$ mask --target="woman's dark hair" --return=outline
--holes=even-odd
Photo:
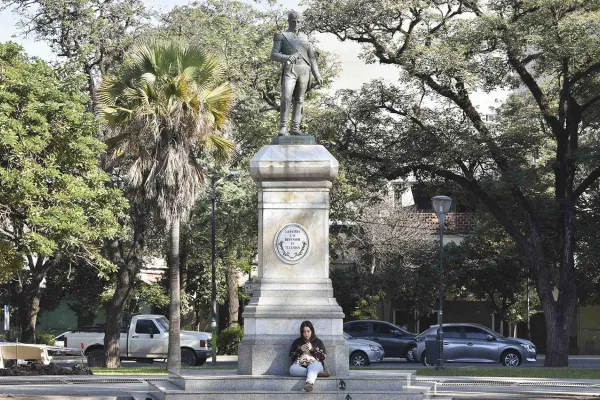
[[[300,336],[303,337],[303,330],[305,327],[309,327],[311,331],[311,335],[310,340],[312,343],[316,338],[316,336],[314,328],[311,322],[309,321],[303,321],[300,326]]]

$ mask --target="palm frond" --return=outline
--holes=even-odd
[[[127,155],[132,162],[127,176],[130,185],[158,206],[162,218],[167,221],[187,215],[197,196],[204,181],[204,174],[195,157],[199,154],[210,154],[219,162],[227,160],[234,149],[234,143],[221,136],[220,132],[227,126],[227,118],[233,96],[230,85],[222,83],[223,71],[220,60],[197,45],[183,42],[149,39],[134,46],[117,74],[105,78],[99,92],[99,115],[115,132],[115,136],[106,142],[114,153]]]
[[[205,147],[212,155],[215,160],[220,163],[227,161],[235,148],[235,143],[223,137],[216,134],[211,134],[206,136],[205,143]]]
[[[228,112],[233,98],[233,93],[231,87],[228,83],[224,83],[204,95],[203,102],[206,106],[206,110],[211,113],[212,113],[215,121],[215,125],[217,129],[221,128],[227,119]]]

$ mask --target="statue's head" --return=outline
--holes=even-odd
[[[303,24],[303,20],[302,15],[300,12],[294,10],[290,10],[288,14],[288,22],[291,28],[301,29]]]

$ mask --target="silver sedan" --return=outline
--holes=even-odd
[[[382,346],[378,343],[373,341],[355,338],[348,334],[344,333],[345,340],[349,347],[350,363],[351,366],[359,367],[368,365],[374,362],[379,362],[383,360],[385,354]]]
[[[527,340],[516,338],[507,338],[482,325],[466,323],[443,324],[444,361],[451,362],[466,362],[501,363],[506,366],[513,367],[519,366],[523,362],[535,362],[537,357],[535,344]],[[436,339],[438,325],[434,325],[416,337],[417,346],[414,355],[426,365],[431,365],[436,361],[427,359],[425,342]]]

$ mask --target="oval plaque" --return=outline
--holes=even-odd
[[[275,236],[274,243],[275,251],[278,257],[284,262],[290,264],[295,264],[301,261],[308,254],[310,247],[310,238],[306,229],[302,226],[296,223],[292,223],[286,225],[278,231]]]

